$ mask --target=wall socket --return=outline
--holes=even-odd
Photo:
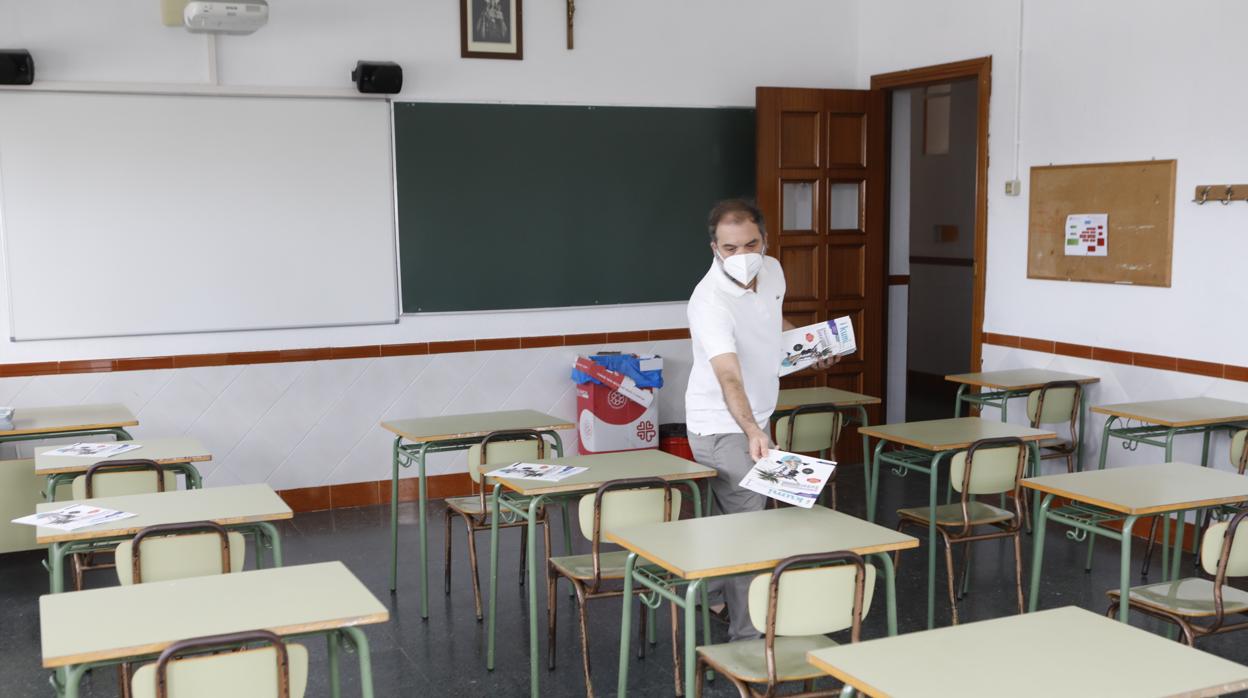
[[[1021,192],[1021,181],[1016,179],[1005,181],[1005,194],[1008,196],[1018,196]]]

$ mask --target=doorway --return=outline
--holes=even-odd
[[[947,375],[979,370],[980,364],[986,236],[987,109],[991,60],[987,58],[872,77],[872,88],[884,90],[888,115],[888,271],[886,361],[886,402],[888,423],[952,417],[956,386],[943,378]]]

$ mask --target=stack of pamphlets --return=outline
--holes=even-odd
[[[851,354],[857,351],[856,341],[852,324],[848,316],[787,331],[782,334],[782,344],[785,354],[780,366],[779,375],[783,377],[812,365],[823,359]]]
[[[767,457],[757,462],[741,481],[739,486],[789,504],[805,508],[811,508],[823,488],[834,472],[837,463],[772,449]]]
[[[533,464],[518,462],[494,471],[486,473],[486,477],[497,478],[535,480],[557,482],[586,470],[586,467],[569,466],[548,464]]]
[[[141,444],[125,443],[103,443],[81,442],[42,452],[42,456],[66,456],[89,457],[104,459],[141,448]]]
[[[73,504],[59,509],[35,514],[13,520],[12,523],[38,526],[64,531],[71,531],[81,528],[123,519],[135,516],[135,514],[84,504]]]

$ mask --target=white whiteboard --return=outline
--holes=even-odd
[[[0,92],[0,230],[3,234],[11,337],[16,340],[71,338],[386,323],[398,321],[398,298],[390,103],[380,99],[34,92]]]

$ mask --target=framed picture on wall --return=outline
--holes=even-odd
[[[461,57],[470,58],[523,59],[522,0],[460,0]]]

